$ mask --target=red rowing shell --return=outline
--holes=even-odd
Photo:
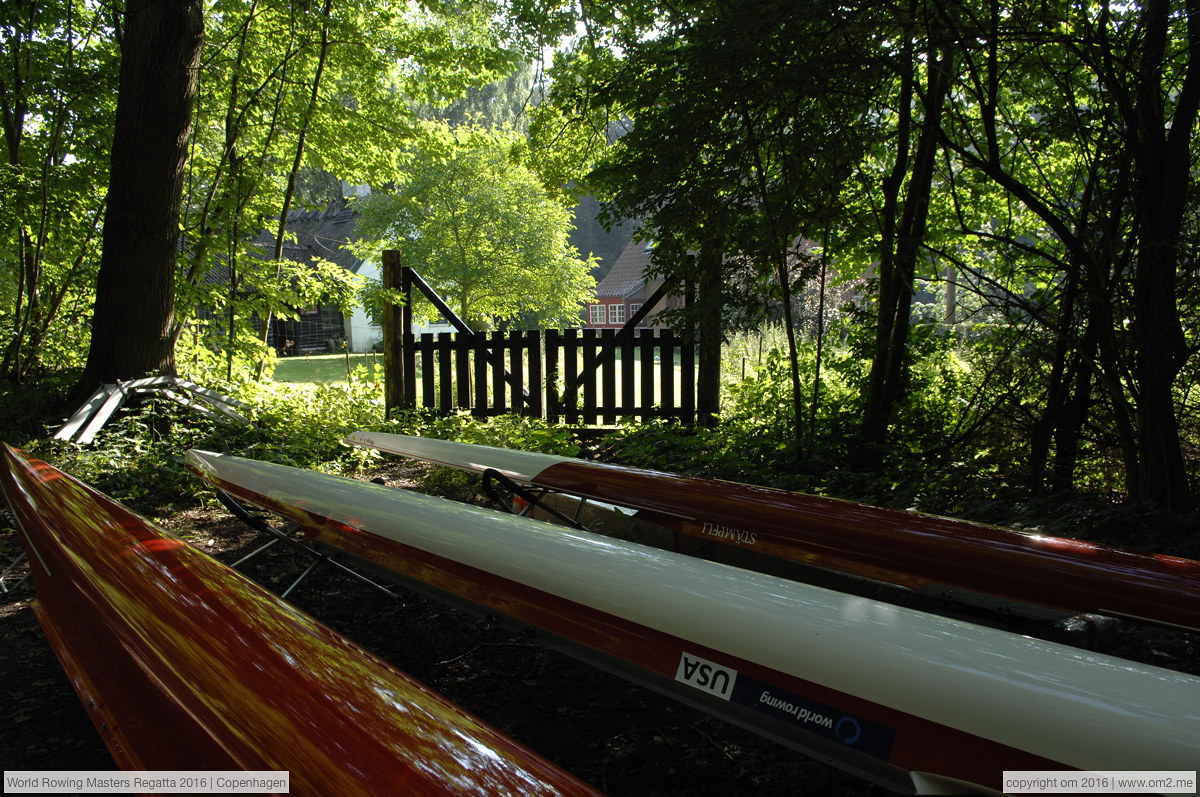
[[[0,482],[17,519],[33,570],[39,620],[119,766],[127,770],[289,770],[292,795],[599,795],[596,791],[244,577],[60,471],[4,445]]]

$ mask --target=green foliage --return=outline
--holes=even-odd
[[[574,441],[572,428],[561,425],[551,424],[541,418],[513,415],[503,415],[485,419],[476,418],[465,411],[445,416],[425,415],[423,422],[410,433],[426,437],[572,457],[578,453],[579,447]]]
[[[189,324],[176,346],[176,366],[180,375],[202,385],[236,385],[252,380],[256,364],[261,361],[265,364],[264,375],[269,377],[273,371],[275,359],[274,351],[262,345],[257,337],[243,335],[236,340],[231,358],[228,346],[220,335],[223,330],[198,323]],[[202,337],[201,331],[209,333]]]
[[[611,455],[624,464],[852,499],[874,504],[946,514],[981,512],[991,502],[1023,496],[1022,439],[1013,435],[1007,419],[998,419],[991,405],[999,397],[988,384],[1003,381],[1004,375],[991,372],[988,359],[964,359],[963,353],[972,351],[960,335],[930,321],[916,324],[911,345],[913,359],[909,397],[897,410],[893,436],[871,466],[857,465],[863,444],[857,433],[868,362],[848,341],[830,340],[824,356],[821,403],[815,426],[799,449],[791,434],[789,369],[778,326],[736,336],[726,346],[724,395],[720,422],[715,429],[690,429],[671,422],[630,423],[605,438]],[[800,346],[801,382],[809,396],[815,372],[815,346],[808,342]],[[1088,467],[1113,467],[1110,455],[1087,459]],[[747,362],[745,379],[740,372],[743,359]]]
[[[19,384],[56,369],[78,367],[89,340],[88,320],[99,257],[96,251],[106,186],[119,60],[108,7],[79,0],[16,0],[0,4],[0,52],[5,53],[0,89],[0,138],[4,145],[0,152],[0,302],[0,378]]]
[[[804,291],[815,262],[780,259],[798,234],[823,241],[842,280],[874,279],[889,221],[909,214],[894,202],[911,181],[934,62],[950,81],[932,160],[933,186],[913,284],[886,292],[906,303],[910,289],[933,291],[935,303],[912,305],[915,323],[903,341],[905,380],[879,460],[885,471],[935,456],[950,495],[961,468],[1009,474],[1028,468],[1037,484],[1078,444],[1073,483],[1108,490],[1165,451],[1195,466],[1200,309],[1196,173],[1194,28],[1180,3],[1102,4],[857,6],[853,9],[781,3],[442,4],[217,0],[207,6],[207,35],[185,182],[184,246],[177,280],[178,362],[195,380],[251,395],[246,365],[269,358],[251,322],[318,302],[349,306],[358,287],[330,264],[301,270],[253,239],[289,206],[323,203],[331,184],[306,190],[294,180],[318,173],[399,189],[383,198],[375,245],[398,246],[472,324],[574,325],[587,264],[551,230],[570,229],[552,198],[583,190],[584,174],[611,200],[609,222],[631,215],[655,229],[660,271],[693,276],[717,263],[726,323],[742,329],[779,308],[786,290]],[[0,377],[11,385],[51,387],[81,363],[87,344],[119,63],[118,7],[72,0],[13,0],[0,7],[4,60],[0,225]],[[790,403],[781,339],[727,361],[722,428],[693,436],[668,425],[648,425],[643,435],[678,441],[661,454],[674,464],[708,456],[722,474],[781,462],[824,485],[854,451],[853,425],[868,388],[880,294],[877,283],[827,335],[815,429],[799,442],[779,431],[811,408],[816,362],[807,343],[793,351],[800,377]],[[367,423],[376,380],[363,375],[341,389],[292,398],[258,395],[260,439],[237,438],[287,461],[353,468],[327,427],[306,405]],[[534,110],[529,137],[484,128],[472,120],[521,124],[516,110],[541,47],[583,31],[556,54],[548,100]],[[465,420],[410,417],[387,426],[510,442],[539,431]],[[56,397],[6,388],[0,406],[15,437],[36,436]],[[863,473],[841,479],[850,492],[902,503],[912,480]],[[153,438],[166,409],[143,429],[130,419],[112,451]],[[507,221],[456,250],[452,233],[482,230],[482,210]],[[471,270],[480,263],[504,269],[484,297]],[[1174,464],[1168,478],[1146,477],[1141,495],[1181,480]],[[785,306],[814,318],[809,293]],[[438,116],[459,125],[456,132],[419,121]]]
[[[504,29],[493,3],[473,2],[449,7],[346,0],[299,4],[277,0],[218,0],[205,7],[205,49],[198,79],[184,186],[183,243],[176,280],[176,337],[201,336],[222,328],[206,342],[235,359],[266,356],[248,322],[252,316],[285,315],[317,298],[344,307],[354,289],[340,269],[301,269],[252,243],[261,230],[293,206],[324,194],[293,186],[323,169],[356,184],[391,179],[397,145],[412,135],[417,117],[413,104],[443,105],[515,67],[517,46],[528,31]],[[0,7],[0,48],[6,55],[0,98],[4,152],[0,163],[0,375],[16,383],[57,369],[77,367],[87,351],[119,67],[122,7],[69,0],[15,0]]]
[[[756,424],[723,421],[714,429],[691,429],[668,422],[631,423],[606,438],[610,454],[621,464],[855,500],[866,503],[950,515],[958,514],[1018,492],[983,451],[965,459],[935,458],[893,449],[878,468],[855,468],[849,455],[857,444],[855,415],[827,418],[820,431],[812,454],[796,454],[789,427],[781,423]]]
[[[186,191],[185,250],[177,284],[177,311],[184,325],[195,324],[207,309],[215,310],[219,323],[205,322],[209,345],[237,358],[265,358],[260,333],[251,329],[251,318],[292,317],[299,308],[320,303],[346,309],[358,301],[359,278],[328,262],[300,265],[276,252],[279,221],[304,195],[296,190],[297,177],[321,170],[358,185],[392,180],[398,148],[416,133],[415,103],[443,104],[512,67],[512,54],[504,47],[486,4],[474,3],[452,9],[414,7],[404,2],[341,0],[299,6],[293,3],[232,0],[218,4],[209,27],[207,55],[198,94]]]
[[[482,479],[479,474],[467,472],[460,469],[439,465],[432,465],[422,471],[418,479],[419,492],[447,499],[469,503],[477,503],[482,497]]]
[[[526,107],[532,102],[536,104],[538,92],[534,64],[523,60],[510,74],[479,87],[469,86],[465,95],[450,102],[443,107],[423,105],[417,107],[416,112],[423,119],[444,122],[452,127],[475,124],[492,128],[511,129],[523,134],[527,125]]]
[[[285,384],[251,379],[252,364],[246,362],[233,382],[212,381],[210,386],[247,403],[241,410],[253,423],[249,426],[208,420],[170,402],[155,399],[120,412],[103,428],[92,445],[86,446],[44,438],[30,441],[30,451],[114,497],[147,512],[168,512],[208,496],[211,490],[190,476],[183,466],[183,454],[190,448],[230,452],[238,456],[335,474],[355,474],[381,461],[379,452],[342,443],[347,434],[360,430],[383,431],[572,456],[578,451],[569,428],[550,425],[540,419],[508,415],[482,421],[465,414],[445,416],[415,411],[384,419],[381,374],[357,366],[349,383]],[[0,417],[8,442],[21,442],[42,433],[22,434],[20,429],[49,408],[44,402],[0,393]],[[454,483],[470,493],[469,480],[444,475],[434,475],[431,489],[440,483],[448,491]]]
[[[410,150],[398,190],[385,194],[374,194],[359,203],[364,216],[357,227],[362,239],[355,249],[360,256],[378,259],[383,249],[402,249],[405,265],[411,266],[445,298],[452,309],[474,329],[486,330],[498,321],[512,322],[527,328],[578,326],[580,303],[590,296],[595,283],[589,274],[593,261],[581,258],[567,240],[571,225],[571,212],[544,192],[532,172],[514,160],[511,153],[519,138],[510,132],[465,125],[452,129],[438,124],[425,124],[422,145]]]
[[[190,478],[183,468],[183,453],[191,447],[220,450],[221,430],[210,421],[196,416],[170,402],[154,399],[141,406],[120,412],[98,434],[93,445],[86,447],[45,438],[31,443],[29,451],[113,497],[145,511],[169,512],[181,502],[189,503],[188,497],[195,491]]]
[[[48,433],[47,426],[54,427],[60,417],[74,410],[67,408],[64,399],[78,375],[78,371],[68,370],[51,375],[34,383],[15,387],[0,380],[0,440],[19,447],[27,446],[30,441],[43,437]]]
[[[401,427],[397,422],[385,422],[380,384],[364,378],[347,383],[324,383],[289,385],[249,382],[239,387],[239,397],[249,402],[260,433],[240,441],[241,449],[230,448],[240,456],[331,472],[355,471],[378,457],[375,453],[358,447],[347,447],[340,441],[355,430]]]
[[[359,291],[358,300],[373,324],[382,327],[384,307],[388,302],[402,308],[406,304],[406,297],[399,289],[384,289],[381,279],[366,279]],[[419,302],[414,300],[414,320],[420,323],[426,323],[433,318],[433,306],[424,301]]]
[[[355,379],[360,367],[363,378],[370,373],[374,379],[380,376],[378,371],[373,369],[381,362],[379,356],[374,353],[346,354],[344,348],[342,353],[326,355],[310,355],[280,358],[275,361],[274,379],[279,382],[301,383],[306,382],[345,382],[349,379]]]
[[[165,511],[162,507],[190,503],[209,492],[182,468],[183,454],[190,448],[219,451],[226,447],[239,456],[335,473],[354,472],[378,457],[371,452],[340,443],[344,435],[361,428],[404,428],[383,422],[380,392],[365,380],[351,385],[342,384],[285,386],[246,380],[237,384],[213,383],[215,388],[249,403],[243,411],[253,422],[252,427],[208,420],[172,403],[156,399],[117,414],[88,446],[46,439],[35,442],[33,452],[109,494],[148,511]]]

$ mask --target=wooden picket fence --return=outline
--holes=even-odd
[[[675,418],[688,425],[696,422],[696,365],[694,345],[677,337],[669,330],[637,329],[620,330],[573,329],[478,333],[402,334],[403,394],[407,406],[430,408],[445,413],[465,409],[480,417],[512,413],[543,417],[551,421],[586,426],[616,423],[619,418]]]

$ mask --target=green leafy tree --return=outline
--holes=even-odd
[[[480,0],[447,6],[349,0],[296,3],[279,0],[214,0],[200,8],[206,18],[205,45],[191,73],[196,80],[192,134],[187,141],[181,215],[164,242],[183,232],[174,277],[174,325],[168,325],[168,344],[175,344],[186,328],[193,343],[214,313],[226,322],[225,347],[257,350],[249,322],[288,310],[290,287],[312,282],[248,249],[257,234],[298,202],[297,172],[321,169],[359,185],[393,169],[397,144],[411,138],[416,120],[414,103],[441,107],[497,76],[511,73],[519,57],[510,45],[529,32],[505,28],[496,3]],[[89,343],[100,240],[105,216],[121,50],[130,46],[132,12],[144,6],[59,0],[17,0],[0,4],[0,105],[4,148],[0,179],[5,198],[0,208],[0,377],[16,383],[49,367],[80,366]],[[330,283],[328,293],[340,296],[343,286]]]
[[[486,330],[497,322],[517,323],[530,328],[579,325],[581,303],[590,297],[595,284],[589,273],[593,262],[580,256],[568,241],[572,213],[543,189],[537,176],[513,157],[513,149],[522,139],[514,133],[466,125],[454,129],[429,123],[422,145],[409,151],[401,185],[394,191],[370,196],[361,203],[359,256],[378,258],[383,249],[402,249],[405,264],[414,268],[474,330]]]
[[[523,60],[511,73],[478,87],[472,86],[467,88],[465,95],[441,107],[426,104],[418,105],[415,110],[422,119],[445,122],[453,127],[465,124],[472,124],[498,128],[509,128],[524,133],[527,126],[527,108],[539,100],[539,88],[533,64]]]
[[[936,10],[912,0],[903,14],[898,51],[890,54],[895,70],[895,96],[890,110],[895,114],[894,134],[885,157],[891,164],[880,184],[882,202],[878,205],[879,249],[875,335],[860,434],[867,443],[885,443],[894,410],[908,392],[911,357],[909,346],[914,285],[926,237],[934,191],[941,118],[948,94],[955,53],[941,27]],[[863,454],[873,456],[870,447]]]
[[[512,69],[514,54],[505,46],[487,3],[466,3],[452,9],[417,9],[406,3],[335,0],[306,4],[268,0],[223,0],[206,54],[192,142],[188,192],[186,267],[180,270],[178,284],[182,314],[174,333],[181,336],[185,326],[215,328],[199,317],[212,309],[221,320],[221,333],[208,339],[225,350],[229,371],[236,356],[261,360],[270,317],[294,316],[296,307],[314,303],[325,285],[323,302],[347,301],[347,281],[330,269],[302,273],[282,256],[287,216],[303,198],[303,174],[331,173],[354,184],[382,183],[394,173],[396,150],[415,135],[418,106],[444,105],[473,87]],[[269,229],[276,246],[267,251],[253,242],[263,228]]]
[[[1034,289],[1022,309],[1035,319],[1045,341],[1046,390],[1032,428],[1031,464],[1039,478],[1052,438],[1057,442],[1056,481],[1069,486],[1080,435],[1088,416],[1107,416],[1105,435],[1117,441],[1129,497],[1169,505],[1186,505],[1190,492],[1177,419],[1178,377],[1195,350],[1184,331],[1185,313],[1195,314],[1194,270],[1196,126],[1200,113],[1200,4],[1157,0],[1133,6],[1047,4],[1017,18],[997,2],[985,2],[974,16],[962,19],[956,38],[985,43],[967,56],[943,139],[956,158],[955,183],[967,190],[972,179],[985,178],[1023,207],[1021,216],[1037,218],[1041,228],[1002,236],[1004,213],[974,225],[981,237],[1033,255],[1022,277]],[[1029,47],[1031,27],[1038,47]],[[1088,411],[1107,404],[1105,412]]]
[[[819,238],[838,199],[842,184],[859,158],[868,127],[866,97],[881,75],[869,58],[870,30],[819,7],[756,2],[699,6],[658,22],[656,36],[645,30],[622,43],[624,59],[597,58],[585,47],[574,54],[572,75],[561,75],[550,94],[585,130],[605,110],[629,117],[632,129],[609,146],[582,184],[609,197],[607,220],[638,219],[655,242],[654,269],[659,275],[690,280],[696,285],[696,301],[672,322],[697,329],[701,351],[699,409],[706,422],[716,413],[719,390],[719,346],[728,307],[735,306],[761,318],[768,298],[778,301],[785,315],[794,398],[792,410],[796,443],[802,436],[801,387],[791,293],[800,271],[794,245],[799,237]],[[553,117],[542,114],[538,134]],[[618,23],[613,35],[627,36]]]
[[[17,385],[46,370],[81,366],[89,338],[87,311],[94,299],[94,282],[98,258],[95,251],[101,228],[118,77],[120,18],[103,5],[70,0],[51,2],[16,0],[0,4],[0,121],[4,147],[0,165],[0,378]]]

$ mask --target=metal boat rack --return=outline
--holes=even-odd
[[[263,519],[252,514],[227,493],[217,489],[216,494],[219,501],[238,519],[255,530],[268,534],[273,538],[231,565],[235,569],[277,544],[282,542],[312,558],[312,563],[279,596],[285,600],[320,564],[326,563],[348,576],[354,578],[394,599],[399,598],[396,594],[380,584],[335,560],[332,553],[319,551],[269,524]]]
[[[577,519],[586,502],[581,500],[578,506],[574,517],[569,517],[554,507],[541,500],[553,492],[545,488],[528,488],[520,485],[499,471],[493,468],[486,468],[482,474],[482,489],[489,499],[511,514],[524,517],[536,507],[540,508],[572,528],[579,530],[586,530],[585,526]],[[525,506],[518,508],[515,501],[510,502],[502,497],[496,488],[497,484],[525,502]]]

